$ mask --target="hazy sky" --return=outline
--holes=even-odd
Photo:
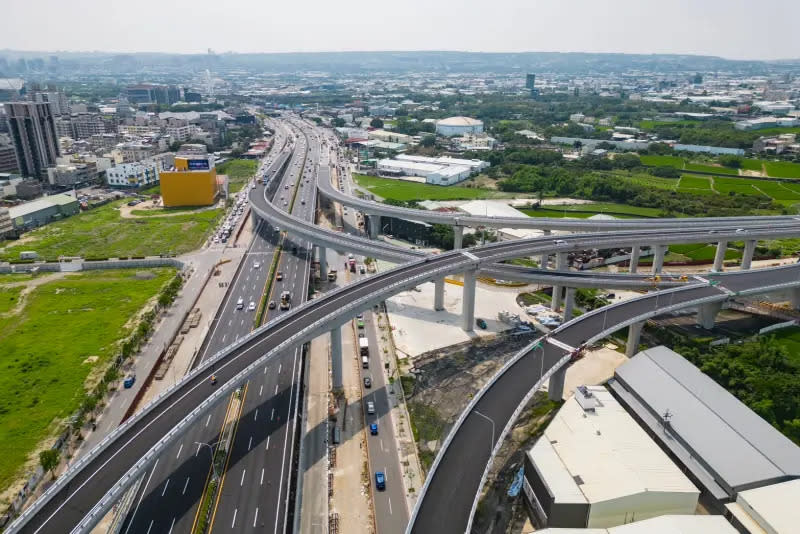
[[[553,51],[705,54],[744,59],[800,58],[800,0],[498,0],[135,0],[82,0],[66,3],[61,0],[3,0],[0,21],[0,47],[22,50],[145,51],[196,53],[211,48],[216,51],[261,52],[374,50]]]

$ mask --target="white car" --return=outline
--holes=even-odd
[[[253,265],[253,268],[258,269],[261,267],[260,262],[256,261]]]
[[[251,301],[248,306],[248,311],[254,311],[256,306],[254,301]]]

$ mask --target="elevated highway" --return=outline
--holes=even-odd
[[[505,259],[535,254],[557,254],[583,248],[609,248],[641,243],[708,242],[708,227],[695,229],[681,228],[571,235],[557,241],[541,238],[499,243],[417,259],[317,298],[273,320],[215,354],[104,439],[98,446],[81,458],[11,525],[9,532],[87,532],[131,485],[190,425],[276,357],[350,320],[353,316],[395,294],[454,273],[471,273]],[[584,315],[562,326],[539,350],[532,347],[516,356],[473,401],[451,433],[430,474],[409,529],[413,532],[464,532],[470,522],[487,463],[501,438],[488,441],[490,435],[474,415],[476,410],[488,415],[507,430],[523,402],[544,381],[555,375],[570,358],[564,347],[579,347],[627,325],[673,309],[722,302],[734,295],[792,289],[800,285],[800,266],[793,265],[785,268],[720,274],[725,283],[715,286],[702,281],[655,293]],[[313,241],[377,257],[376,252],[391,254],[367,239],[356,242],[278,211],[262,194],[251,195],[252,210],[272,224]],[[780,219],[764,225],[748,224],[748,239],[772,239],[800,234],[800,221]],[[741,240],[737,225],[721,226],[715,237]],[[213,387],[208,378],[213,371],[219,382]]]

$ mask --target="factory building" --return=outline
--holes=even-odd
[[[445,137],[461,136],[467,134],[478,134],[483,132],[483,122],[479,120],[467,117],[459,116],[457,117],[452,117],[440,120],[436,122],[436,133]]]
[[[539,534],[737,534],[737,530],[721,516],[701,515],[666,515],[634,522],[624,525],[607,528],[576,529],[568,528],[549,528],[535,531]]]
[[[165,207],[188,206],[206,206],[214,203],[220,190],[224,190],[227,184],[225,177],[217,175],[214,156],[207,153],[205,145],[198,145],[190,144],[182,146],[174,159],[174,166],[169,169],[160,171],[161,196]]]
[[[693,515],[696,510],[700,491],[680,470],[603,386],[580,386],[570,399],[566,401],[537,442],[526,454],[523,487],[525,499],[535,523],[541,526],[579,528],[607,528],[664,515]]]
[[[75,214],[79,212],[79,204],[76,198],[67,194],[57,194],[43,197],[33,201],[10,207],[9,216],[13,224],[14,230],[18,232],[38,227]]]
[[[621,404],[630,412],[665,451],[680,464],[682,468],[703,491],[703,501],[707,508],[718,513],[730,513],[729,505],[754,494],[747,491],[800,479],[800,448],[754,412],[680,355],[662,346],[641,352],[618,368],[608,387]],[[795,513],[796,520],[800,521],[796,511],[786,510]]]

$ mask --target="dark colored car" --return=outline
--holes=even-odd
[[[377,489],[382,491],[385,490],[386,486],[386,478],[384,473],[379,471],[375,474],[376,485]]]
[[[270,301],[268,305],[268,308],[271,310],[276,308],[276,304],[275,301]]]
[[[485,329],[487,328],[487,324],[486,321],[480,318],[479,317],[476,321],[477,326],[481,328],[481,329]]]
[[[378,435],[378,424],[376,423],[371,423],[370,426],[370,434],[373,435]]]
[[[370,376],[365,376],[363,380],[364,386],[366,388],[371,388],[372,383],[371,378]]]

